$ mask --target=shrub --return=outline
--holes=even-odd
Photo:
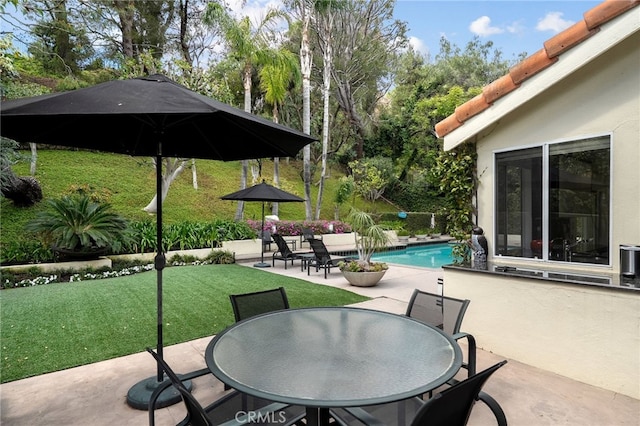
[[[265,221],[263,230],[271,231],[274,225],[277,233],[283,236],[297,236],[302,235],[302,229],[307,228],[311,229],[315,235],[335,233],[347,233],[351,232],[351,227],[349,224],[336,220],[333,221],[321,220],[315,221]],[[262,221],[248,220],[246,222],[249,227],[254,233],[252,238],[256,237],[262,225]]]
[[[21,272],[7,271],[0,271],[0,288],[6,289],[20,287],[26,287],[56,283],[83,281],[116,277],[129,275],[152,270],[155,264],[138,259],[130,260],[117,259],[113,261],[111,268],[103,267],[97,269],[89,268],[75,271],[67,270],[57,270],[45,274],[39,267],[35,266]],[[230,264],[235,263],[234,253],[227,251],[212,251],[203,261],[191,256],[173,255],[167,265],[172,266],[218,264]]]
[[[206,258],[210,263],[217,264],[231,264],[235,263],[235,258],[234,253],[229,251],[223,250],[217,250],[210,253]]]
[[[79,252],[88,252],[97,248],[110,248],[114,242],[121,241],[126,236],[127,221],[119,215],[110,211],[111,207],[109,204],[92,202],[87,194],[72,196],[65,196],[60,199],[49,200],[49,210],[42,212],[33,220],[27,224],[27,230],[37,233],[42,237],[45,244],[52,244],[56,247],[67,250]]]
[[[396,235],[399,236],[411,236],[410,231],[409,231],[403,228],[401,228],[396,230]]]
[[[247,223],[228,220],[217,219],[210,222],[193,222],[187,221],[163,226],[163,251],[176,250],[183,250],[220,247],[221,241],[250,239],[255,237],[255,233]],[[130,241],[123,252],[132,253],[145,253],[157,251],[156,223],[150,220],[130,223]]]
[[[4,245],[0,251],[0,264],[4,265],[51,262],[54,258],[54,254],[50,247],[45,246],[42,241],[34,240],[16,240]]]
[[[169,264],[173,266],[178,266],[190,264],[231,264],[235,263],[234,253],[226,250],[213,250],[202,260],[201,260],[194,256],[190,255],[184,255],[176,254],[169,259]]]
[[[349,261],[339,261],[338,266],[341,271],[354,272],[378,272],[388,269],[388,265],[383,262],[366,262],[359,260],[353,260]]]

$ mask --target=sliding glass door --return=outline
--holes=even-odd
[[[495,210],[495,255],[542,259],[563,262],[580,262],[598,264],[610,264],[610,136],[600,137],[566,142],[545,144],[535,147],[496,153],[495,158],[496,203]]]

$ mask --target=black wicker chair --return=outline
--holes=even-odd
[[[283,309],[289,309],[289,304],[285,289],[281,287],[273,289],[249,293],[229,295],[234,315],[236,322],[260,314]]]
[[[302,228],[302,233],[300,236],[301,240],[300,241],[300,246],[302,249],[302,243],[307,242],[312,239],[318,239],[322,240],[322,235],[320,235],[316,237],[312,229],[310,228],[304,227],[306,228]]]
[[[229,295],[235,319],[236,322],[260,314],[283,309],[289,309],[289,304],[285,289],[282,287],[279,288],[249,293]],[[224,385],[225,390],[231,389],[228,385]]]
[[[338,424],[344,426],[359,425],[363,424],[369,426],[396,425],[400,426],[408,424],[412,426],[466,426],[475,403],[481,396],[483,386],[492,374],[508,362],[504,360],[444,390],[425,402],[418,397],[393,403],[374,406],[331,410],[331,414]],[[500,408],[503,417],[497,418],[499,426],[507,426],[506,417]]]
[[[148,347],[148,352],[156,359],[169,380],[164,382],[152,393],[149,403],[149,426],[155,426],[156,403],[160,394],[172,386],[180,393],[187,410],[187,416],[177,426],[184,426],[188,425],[197,426],[232,426],[246,424],[256,424],[255,419],[261,419],[261,425],[288,425],[299,424],[305,413],[304,407],[272,402],[258,398],[251,397],[236,391],[230,392],[206,407],[203,407],[183,383],[183,380],[189,380],[212,373],[207,369],[201,369],[179,377],[158,354]]]
[[[293,261],[301,258],[298,253],[291,251],[288,244],[281,235],[277,234],[273,234],[272,237],[278,248],[279,249],[272,254],[272,266],[275,266],[275,261],[280,260],[284,261],[285,269],[287,269],[288,261],[291,261],[291,265],[293,265]]]
[[[259,237],[262,241],[263,246],[263,250],[270,251],[271,251],[271,244],[274,242],[272,238],[272,234],[271,231],[260,231],[259,233]]]
[[[315,267],[317,272],[320,268],[324,269],[324,277],[327,278],[327,274],[332,267],[337,267],[340,261],[347,261],[353,259],[351,257],[331,255],[322,240],[316,239],[310,239],[308,241],[314,253],[315,257],[309,260],[307,267],[308,276],[310,272],[311,267]]]

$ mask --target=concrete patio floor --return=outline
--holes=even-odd
[[[144,351],[136,354],[8,383],[0,385],[0,423],[4,426],[71,425],[148,425],[148,412],[130,408],[125,401],[129,388],[141,380],[154,375],[156,368],[151,356]],[[552,425],[588,425],[601,426],[640,425],[640,401],[523,364],[510,358],[507,364],[492,376],[484,388],[503,406],[510,425],[523,426]],[[437,278],[443,274],[441,270],[393,266],[377,286],[369,288],[351,287],[337,270],[331,272],[326,280],[322,272],[301,273],[299,263],[285,270],[282,262],[277,262],[275,267],[263,270],[308,280],[313,285],[329,285],[368,296],[373,299],[356,305],[361,307],[403,313],[414,287],[437,292]],[[211,336],[164,348],[165,359],[180,373],[205,367],[204,352]],[[200,401],[211,402],[224,393],[223,384],[211,375],[194,380],[194,394]],[[156,424],[160,426],[176,424],[185,415],[184,406],[180,403],[157,411]],[[485,405],[476,404],[469,425],[494,425],[495,421]],[[478,370],[483,369],[505,358],[479,349],[478,354]],[[246,262],[249,268],[255,262]]]

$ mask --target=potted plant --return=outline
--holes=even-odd
[[[358,260],[344,261],[339,263],[338,265],[344,276],[352,285],[359,286],[372,286],[378,283],[388,269],[388,265],[383,262],[372,262],[371,258],[375,251],[386,246],[389,242],[389,238],[383,227],[376,224],[370,214],[356,209],[352,209],[345,221],[350,224],[355,236],[355,244],[358,255]]]
[[[407,230],[403,228],[400,228],[396,230],[396,234],[400,242],[407,243],[409,239],[410,235],[410,232]]]
[[[124,241],[126,237],[127,223],[124,218],[115,213],[110,211],[110,204],[93,202],[87,195],[74,195],[48,201],[50,209],[41,213],[32,221],[27,224],[26,229],[40,234],[46,244],[51,244],[53,250],[69,259],[90,259],[98,257]]]
[[[429,231],[427,230],[420,229],[415,231],[415,236],[418,241],[421,241],[426,240],[427,236],[429,235]]]

